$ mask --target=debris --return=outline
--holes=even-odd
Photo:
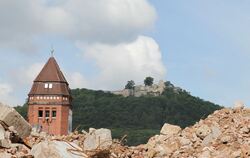
[[[162,128],[160,132],[160,134],[170,136],[177,134],[181,131],[181,128],[178,126],[165,123]]]
[[[20,138],[24,138],[30,135],[31,129],[31,127],[29,123],[13,108],[2,104],[0,102],[0,120],[2,123],[0,124],[9,126],[7,127],[13,126],[13,127],[17,132]]]
[[[0,140],[5,139],[5,131],[4,127],[0,124]]]
[[[173,158],[186,157],[196,157],[200,158],[225,157],[239,157],[246,158],[250,157],[250,109],[245,108],[241,107],[237,109],[233,108],[234,109],[227,108],[216,111],[212,114],[208,116],[205,120],[201,120],[194,125],[186,128],[179,132],[178,131],[178,135],[174,135],[167,137],[161,133],[161,135],[157,135],[149,139],[148,143],[145,146],[145,150],[148,155],[152,155],[149,157],[169,157]]]
[[[176,158],[184,157],[191,158],[214,158],[212,157],[221,158],[225,157],[232,158],[250,158],[250,109],[244,108],[241,105],[236,108],[226,108],[216,111],[205,119],[200,121],[193,125],[182,130],[179,126],[168,124],[166,123],[162,128],[159,135],[152,136],[147,143],[133,147],[124,146],[123,141],[126,137],[125,135],[121,140],[112,140],[111,131],[108,129],[98,129],[90,128],[88,134],[85,130],[81,132],[75,131],[65,136],[52,136],[42,132],[34,131],[27,138],[26,136],[28,132],[20,132],[20,126],[29,128],[30,126],[19,120],[19,115],[15,114],[12,110],[5,110],[5,114],[0,114],[0,142],[0,157],[13,158],[25,157],[30,158],[36,157],[43,158],[67,158],[65,157],[75,158],[157,158],[167,157]],[[21,126],[10,121],[11,117],[20,122]],[[0,110],[6,108],[0,107]],[[22,134],[25,138],[21,137]]]
[[[244,103],[241,101],[236,101],[234,105],[234,108],[237,109],[243,109],[244,107]]]
[[[0,152],[0,157],[3,158],[12,158],[12,155],[8,153],[4,153]]]
[[[220,138],[221,142],[221,143],[226,144],[230,142],[232,138],[230,137],[232,136],[223,136]]]
[[[212,132],[211,131],[210,127],[207,126],[207,125],[203,125],[199,127],[196,131],[197,138],[198,137],[200,138],[203,139],[208,135]]]
[[[10,148],[10,144],[11,144],[10,140],[5,139],[1,139],[0,142],[0,146],[4,148]]]
[[[70,142],[58,141],[44,141],[37,144],[32,147],[31,153],[34,157],[45,158],[81,158],[86,157],[81,148],[74,143]]]
[[[112,142],[112,140],[111,131],[108,129],[102,129],[104,128],[99,129],[95,130],[97,129],[90,128],[88,134],[86,134],[86,137],[84,141],[84,150],[90,151],[88,150],[102,149],[106,149],[111,146]]]

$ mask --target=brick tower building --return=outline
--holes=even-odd
[[[34,81],[31,89],[28,95],[28,120],[31,125],[39,131],[43,131],[49,134],[56,135],[65,135],[72,130],[72,110],[71,101],[72,101],[70,93],[69,85],[59,67],[54,57],[50,57],[49,59],[43,68]]]

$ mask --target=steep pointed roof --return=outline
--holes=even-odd
[[[35,82],[63,82],[67,83],[67,82],[56,61],[54,57],[50,57],[49,59],[43,68],[34,81]]]
[[[50,57],[46,64],[44,66],[41,71],[36,78],[29,93],[29,96],[34,95],[59,95],[70,96],[70,92],[69,85],[59,67],[54,57]],[[45,84],[47,84],[49,83],[53,84],[52,88],[45,88]]]

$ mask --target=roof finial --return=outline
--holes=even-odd
[[[51,57],[53,57],[54,53],[54,49],[52,44],[51,49]]]

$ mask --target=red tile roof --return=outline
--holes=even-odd
[[[67,82],[57,63],[54,57],[50,57],[49,59],[39,74],[34,81],[35,82],[64,82],[68,83]]]
[[[29,96],[34,95],[60,95],[69,96],[70,94],[70,90],[67,82],[56,61],[54,57],[50,57],[49,59],[43,68],[34,81],[34,82],[30,91]],[[52,83],[52,88],[45,88],[45,84],[48,83]]]

